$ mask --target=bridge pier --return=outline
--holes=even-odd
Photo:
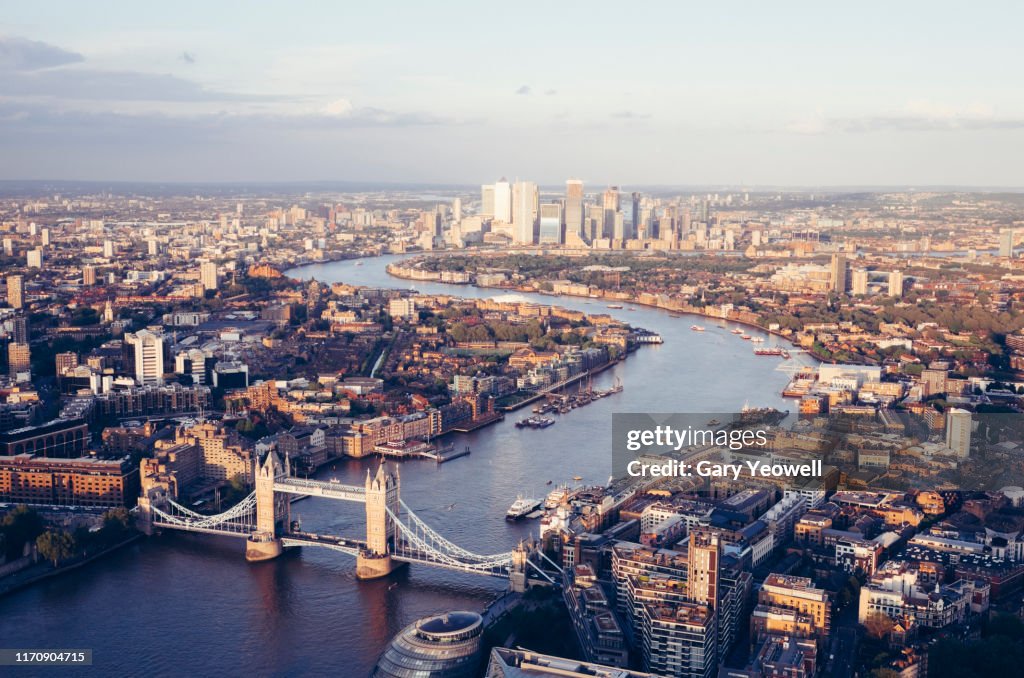
[[[390,554],[376,554],[366,551],[362,551],[357,555],[356,566],[356,578],[362,580],[370,580],[385,577],[401,567],[408,564],[401,561],[397,561],[392,558]]]
[[[283,548],[281,540],[270,535],[253,534],[250,538],[246,540],[246,550],[245,557],[248,562],[260,562],[274,559],[283,553]]]

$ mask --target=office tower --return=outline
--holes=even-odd
[[[515,182],[513,193],[513,212],[512,217],[514,242],[518,244],[530,244],[534,243],[535,220],[537,211],[538,195],[536,183],[525,181]]]
[[[459,222],[462,218],[462,203],[461,198],[457,197],[452,201],[452,218],[454,222]]]
[[[613,239],[620,242],[629,238],[628,228],[623,213],[621,211],[613,213],[613,220],[612,233]]]
[[[592,242],[593,240],[605,237],[603,233],[604,213],[603,207],[599,205],[590,205],[587,209],[587,217],[585,227],[585,235],[586,239]]]
[[[851,293],[854,295],[868,295],[868,271],[865,269],[857,269],[852,272],[851,281]]]
[[[570,232],[584,237],[584,212],[583,201],[584,197],[583,186],[583,181],[576,179],[569,179],[566,183],[565,218],[566,236],[567,239]]]
[[[26,259],[26,267],[42,269],[44,260],[42,248],[35,248],[27,252]]]
[[[971,412],[960,408],[952,408],[947,412],[946,423],[946,446],[960,458],[969,458],[970,450],[972,427],[972,419]]]
[[[539,244],[561,244],[563,241],[562,237],[561,222],[562,209],[560,204],[556,203],[548,203],[540,205]]]
[[[30,348],[28,343],[13,342],[8,345],[8,369],[10,377],[17,378],[19,374],[29,374],[31,369]]]
[[[7,288],[7,300],[9,305],[15,309],[21,309],[24,305],[24,280],[22,276],[18,275],[9,275],[6,280]]]
[[[604,212],[604,217],[601,237],[614,237],[615,215],[619,212],[620,206],[620,198],[617,185],[604,190],[602,197],[602,205]]]
[[[845,255],[839,254],[833,254],[831,260],[830,285],[831,291],[841,294],[845,293],[847,280],[847,264]]]
[[[124,339],[126,346],[130,347],[133,355],[134,375],[137,382],[142,385],[163,383],[164,361],[163,351],[164,341],[163,336],[146,329],[144,329],[136,333],[126,333]]]
[[[207,384],[211,381],[210,376],[215,362],[210,354],[197,348],[178,353],[175,357],[175,373],[191,379],[191,384]]]
[[[103,256],[108,259],[112,259],[114,256],[114,246],[112,240],[105,240],[103,244]]]
[[[200,267],[200,277],[204,290],[216,290],[219,286],[219,276],[217,266],[215,262],[203,262]]]
[[[50,229],[44,228],[41,232],[41,243],[44,247],[50,245]]]
[[[1014,229],[1004,229],[1000,231],[999,244],[999,256],[1005,258],[1012,258],[1013,254],[1015,233]]]
[[[96,272],[95,267],[91,266],[83,266],[83,286],[92,286],[96,284]]]
[[[512,188],[510,183],[504,177],[493,185],[494,201],[493,215],[495,220],[511,224],[513,220],[512,215]]]
[[[495,213],[495,187],[492,183],[488,185],[482,185],[481,190],[481,208],[478,216],[484,218],[493,218]]]
[[[642,222],[641,219],[641,195],[638,191],[631,193],[632,206],[631,213],[631,223],[629,227],[629,235],[634,238],[639,237]]]

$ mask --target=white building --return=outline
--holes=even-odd
[[[145,329],[135,333],[126,333],[124,342],[132,347],[134,356],[134,376],[137,382],[142,385],[159,384],[163,382],[164,366],[164,339],[162,335]]]
[[[960,458],[966,458],[970,456],[970,452],[972,421],[971,412],[958,408],[952,408],[947,412],[946,423],[946,446]]]

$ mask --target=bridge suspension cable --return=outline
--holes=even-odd
[[[256,494],[252,493],[228,511],[213,515],[200,514],[169,499],[167,501],[168,511],[154,505],[151,509],[155,517],[154,524],[188,530],[210,532],[229,532],[246,536],[254,530],[256,521]]]

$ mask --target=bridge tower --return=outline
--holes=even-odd
[[[283,550],[280,537],[288,525],[290,510],[287,494],[274,492],[274,485],[276,478],[288,475],[288,462],[286,458],[283,466],[278,463],[276,451],[269,451],[263,464],[257,466],[255,482],[256,506],[256,529],[247,541],[246,559],[252,562],[272,559],[280,555]]]
[[[357,557],[356,575],[361,579],[372,579],[386,576],[403,563],[395,561],[391,557],[398,534],[397,526],[387,511],[396,516],[399,516],[400,480],[397,472],[393,474],[387,470],[386,462],[382,462],[372,477],[368,468],[365,484],[365,499],[367,535],[366,546]]]

